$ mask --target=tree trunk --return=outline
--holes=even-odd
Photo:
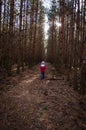
[[[19,35],[18,48],[18,54],[17,67],[17,73],[20,73],[21,61],[22,57],[21,53],[23,52],[21,52],[22,48],[21,50],[22,44],[22,38],[21,40],[22,36],[22,12],[23,4],[23,0],[21,0],[20,5],[20,9],[19,22]]]
[[[2,8],[2,1],[0,0],[0,44],[1,42],[1,20]]]
[[[29,66],[32,66],[33,64],[33,58],[34,60],[33,53],[33,38],[34,24],[34,12],[35,0],[33,0],[32,3],[30,17],[30,31],[29,35],[30,39],[29,37],[30,42],[29,40],[30,44],[29,42],[30,46],[30,50],[28,51],[30,51],[29,60]]]
[[[1,55],[1,49],[2,39],[1,26],[1,20],[2,8],[2,1],[0,0],[0,66],[1,64],[1,59],[2,61],[1,57],[2,53]]]
[[[60,33],[61,37],[60,35],[61,48],[62,52],[61,51],[62,59],[62,64],[66,63],[65,62],[65,25],[64,27],[65,21],[64,23],[65,17],[65,0],[61,0],[60,2],[60,6],[61,20],[61,35]]]
[[[35,51],[36,47],[35,49],[36,45],[36,39],[37,41],[36,37],[37,29],[37,24],[38,12],[38,6],[39,0],[36,0],[36,8],[35,19],[35,23],[34,28],[35,26],[34,30],[34,34],[33,43],[33,59],[34,57],[33,62],[35,62],[35,58],[36,50]]]
[[[14,30],[13,32],[14,24],[14,0],[10,0],[10,16],[9,29],[9,44],[8,42],[9,46],[9,56],[8,61],[9,59],[8,66],[8,74],[10,75],[11,74],[12,62],[13,58],[12,60],[13,56],[12,58],[12,52],[13,38],[13,34]]]

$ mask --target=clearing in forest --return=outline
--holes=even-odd
[[[5,82],[1,82],[0,85],[0,130],[85,130],[86,128],[86,110],[82,102],[81,101],[82,96],[77,93],[77,92],[73,90],[73,88],[69,86],[66,80],[66,76],[58,73],[55,76],[54,69],[51,65],[47,63],[46,75],[44,80],[40,80],[39,77],[39,67],[38,65],[34,67],[30,70],[26,70],[25,72],[22,72],[20,76],[16,76],[9,78],[6,79]]]

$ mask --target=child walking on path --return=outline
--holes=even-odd
[[[41,80],[44,79],[45,75],[45,72],[46,66],[44,61],[42,61],[40,67],[40,71],[41,73],[40,78]]]

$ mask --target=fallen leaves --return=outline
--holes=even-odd
[[[0,91],[2,92],[0,96],[0,107],[1,123],[4,122],[1,126],[1,129],[4,129],[6,127],[10,129],[9,130],[13,129],[22,130],[68,130],[78,130],[85,129],[86,127],[86,114],[85,103],[86,99],[82,100],[81,101],[81,96],[70,87],[65,79],[67,78],[63,79],[64,75],[61,75],[53,73],[56,70],[49,64],[47,64],[47,67],[45,79],[41,81],[39,78],[39,66],[36,66],[32,69],[23,73],[22,74],[22,78],[19,78],[19,76],[12,77],[4,82],[4,86],[2,83],[2,88],[6,86],[5,91]],[[54,78],[55,80],[52,79]]]

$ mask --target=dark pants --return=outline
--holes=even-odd
[[[44,79],[44,72],[41,72],[40,78],[41,80]]]

